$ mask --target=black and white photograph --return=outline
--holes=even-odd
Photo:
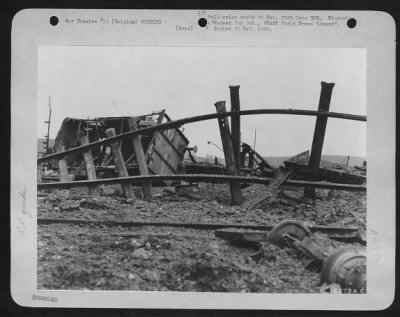
[[[11,230],[11,294],[15,302],[22,306],[39,307],[117,308],[377,310],[389,306],[394,295],[395,225],[395,124],[394,21],[382,12],[186,10],[24,10],[14,18],[12,39]]]
[[[169,291],[198,292],[316,293],[338,291],[353,293],[366,293],[366,254],[365,250],[367,161],[366,152],[366,55],[364,49],[301,48],[97,47],[40,47],[39,52],[38,171],[38,238],[37,277],[38,289]],[[222,116],[206,117],[214,113]]]

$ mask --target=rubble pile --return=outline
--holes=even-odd
[[[231,114],[227,113],[225,100],[215,103],[216,113],[173,121],[164,110],[141,116],[107,117],[87,119],[65,118],[51,149],[48,134],[45,151],[38,157],[38,289],[79,289],[160,291],[314,293],[338,287],[347,287],[356,291],[365,290],[366,263],[364,248],[366,240],[366,161],[360,166],[349,166],[349,155],[346,164],[321,160],[327,121],[329,117],[366,122],[366,116],[329,112],[333,83],[321,82],[321,95],[317,110],[275,109],[257,109],[256,114],[314,115],[316,122],[311,149],[283,161],[284,166],[274,167],[248,144],[241,140],[240,117],[255,110],[240,111],[239,86],[230,86]],[[197,152],[197,146],[189,146],[189,141],[183,133],[182,125],[211,119],[217,119],[221,140],[224,163],[215,156],[213,163],[198,161],[193,154]],[[255,229],[259,231],[215,231],[221,228]],[[47,122],[50,126],[51,111]]]
[[[255,292],[276,292],[289,293],[320,292],[320,273],[306,270],[300,260],[298,252],[291,248],[282,248],[266,242],[262,243],[263,255],[255,258],[256,249],[233,244],[215,237],[213,230],[195,230],[186,228],[158,227],[112,227],[105,225],[87,225],[83,224],[69,225],[55,223],[38,227],[38,289],[98,289],[182,291]],[[243,190],[244,203],[240,206],[231,206],[229,199],[229,187],[221,184],[199,184],[196,194],[200,200],[173,195],[174,188],[157,188],[152,201],[137,200],[133,205],[125,202],[122,195],[117,192],[118,184],[105,189],[110,195],[93,198],[74,194],[69,199],[49,193],[38,198],[38,217],[101,221],[145,221],[195,223],[262,224],[277,224],[283,220],[292,219],[304,220],[314,224],[329,225],[350,225],[365,226],[366,213],[365,194],[340,191],[318,190],[316,201],[304,200],[301,190],[279,193],[275,202],[262,205],[257,209],[250,208],[265,195],[265,186],[259,185],[250,186]],[[170,199],[175,196],[180,200]]]

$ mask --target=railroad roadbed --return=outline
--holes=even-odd
[[[132,203],[124,200],[118,185],[104,187],[101,197],[90,197],[83,189],[71,190],[69,199],[53,193],[38,192],[38,219],[64,220],[64,222],[50,221],[38,221],[38,289],[130,290],[161,291],[304,293],[316,293],[320,291],[319,274],[306,270],[298,259],[295,249],[281,248],[266,242],[261,244],[263,251],[263,257],[255,257],[256,250],[248,246],[235,245],[226,240],[215,237],[213,224],[227,224],[263,226],[273,225],[288,219],[306,221],[314,225],[331,226],[355,226],[365,230],[366,210],[366,193],[317,189],[317,200],[305,199],[301,188],[278,194],[276,200],[264,202],[256,208],[251,208],[265,196],[265,185],[252,185],[242,190],[244,201],[241,206],[230,206],[229,186],[222,184],[200,184],[198,191],[191,193],[196,199],[161,188],[154,189],[153,201],[136,200]],[[201,229],[188,226],[131,226],[117,225],[123,223],[135,222],[205,224]],[[135,187],[136,197],[140,197],[141,189]],[[71,223],[68,219],[79,220]]]

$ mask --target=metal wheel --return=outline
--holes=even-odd
[[[267,241],[281,247],[288,246],[283,236],[287,234],[301,241],[306,237],[311,235],[311,231],[303,222],[299,221],[292,220],[288,220],[280,223],[273,227],[273,228],[268,234]]]
[[[357,290],[366,289],[366,256],[364,248],[350,246],[337,250],[339,251],[333,252],[325,261],[321,273],[321,282],[329,284],[334,283],[340,284],[342,288]]]

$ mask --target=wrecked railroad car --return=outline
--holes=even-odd
[[[347,184],[355,184],[360,185],[366,183],[366,169],[362,170],[344,165],[324,160],[320,160],[317,178],[320,181],[324,180],[329,182]],[[288,160],[284,161],[285,167],[295,170],[296,178],[300,179],[304,178],[305,180],[310,174],[310,170],[309,166],[310,154],[308,150],[293,157]]]
[[[144,133],[140,136],[148,168],[150,174],[168,175],[178,173],[182,168],[182,163],[189,141],[178,127],[162,131],[155,131]],[[116,135],[130,131],[128,121],[131,117],[125,116],[120,117],[104,117],[89,119],[65,118],[57,135],[53,146],[51,152],[58,152],[80,146],[80,137],[87,135],[90,143],[105,139],[107,129],[114,128]],[[91,149],[97,177],[102,178],[113,177],[117,176],[115,163],[109,145],[102,145]],[[123,158],[125,162],[129,175],[139,175],[138,167],[136,162],[134,149],[130,139],[121,139],[119,143]],[[86,171],[82,153],[66,155],[66,157],[69,173],[74,175],[74,179],[86,179]],[[160,124],[171,120],[169,116],[163,110],[161,111],[135,117],[139,129]],[[52,161],[50,168],[54,170],[58,170],[58,161]]]
[[[143,133],[141,139],[146,161],[150,174],[167,175],[180,173],[219,174],[227,174],[226,168],[222,161],[213,163],[197,162],[191,153],[192,148],[188,147],[189,141],[179,128],[172,128],[167,130]],[[106,130],[114,127],[116,135],[129,131],[128,116],[122,117],[102,117],[91,119],[64,118],[49,154],[80,146],[80,137],[86,135],[90,143],[106,138]],[[241,154],[241,175],[273,176],[275,172],[273,167],[247,144],[243,142]],[[98,178],[106,178],[118,176],[111,152],[110,145],[103,145],[91,149],[96,172]],[[138,175],[139,171],[136,161],[134,150],[130,139],[119,140],[120,147],[129,175]],[[83,157],[81,153],[65,155],[70,175],[76,180],[87,178]],[[139,129],[156,125],[172,120],[163,110],[161,111],[135,117]],[[43,176],[43,180],[58,180],[58,173],[48,173]],[[50,161],[49,169],[54,171],[58,170],[58,160]],[[186,151],[190,159],[184,159]]]
[[[241,142],[240,161],[240,175],[246,176],[273,177],[276,173],[276,169],[269,164],[265,158],[251,148],[251,146],[244,142]],[[215,164],[203,162],[197,162],[192,156],[190,161],[184,161],[184,171],[189,174],[206,174],[227,175],[228,173],[225,164],[220,163],[216,157],[214,163]]]
[[[153,175],[169,175],[182,173],[191,174],[214,174],[218,175],[228,174],[225,164],[217,160],[213,163],[197,162],[190,152],[198,147],[190,148],[188,140],[179,127],[164,130],[144,132],[140,136],[149,173]],[[62,123],[53,145],[49,152],[56,153],[80,146],[80,140],[81,136],[87,136],[89,143],[106,139],[106,129],[114,128],[116,135],[130,131],[128,120],[133,118],[128,116],[120,117],[102,117],[90,119],[65,118]],[[336,183],[351,184],[362,184],[366,182],[366,167],[350,167],[339,164],[321,160],[317,179]],[[247,143],[241,141],[240,164],[240,175],[245,176],[276,177],[279,170],[271,165]],[[97,178],[108,178],[118,176],[110,145],[100,145],[91,149]],[[305,151],[285,161],[284,165],[295,173],[290,178],[299,180],[308,179],[310,175],[309,160],[309,151]],[[118,140],[122,156],[129,175],[140,175],[131,138]],[[82,152],[65,156],[70,177],[75,180],[88,179]],[[134,117],[139,129],[171,121],[170,117],[163,110],[145,115]],[[47,172],[43,173],[42,180],[46,181],[59,180],[57,160],[52,160],[47,166]],[[153,185],[164,185],[171,182],[164,181]],[[186,151],[190,159],[184,159]]]

